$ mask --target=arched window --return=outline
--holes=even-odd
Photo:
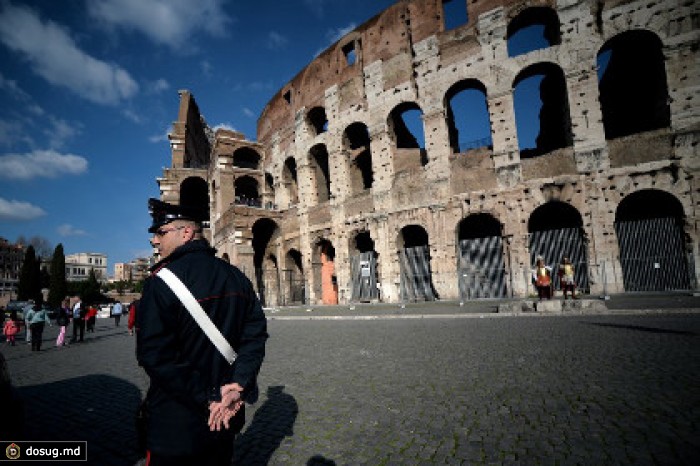
[[[506,285],[506,275],[502,243],[502,225],[496,218],[489,214],[483,213],[469,215],[460,222],[457,229],[458,251],[457,257],[458,281],[460,301],[478,298],[490,298],[505,297],[507,292]]]
[[[519,73],[514,82],[514,103],[519,146],[521,153],[521,158],[535,157],[559,148],[570,147],[573,143],[573,139],[565,77],[560,67],[550,63],[539,63],[525,69]],[[536,120],[540,123],[532,125]]]
[[[366,125],[358,122],[354,123],[347,127],[344,133],[344,144],[350,160],[350,178],[351,191],[355,194],[371,188],[374,180],[373,173],[369,131]]]
[[[282,174],[282,181],[288,195],[289,203],[292,205],[299,203],[298,194],[297,166],[294,157],[288,157],[285,161]]]
[[[314,131],[315,135],[317,135],[327,131],[328,127],[328,121],[324,107],[315,107],[308,111],[307,117],[307,121],[309,125]]]
[[[472,149],[492,146],[490,124],[486,95],[486,90],[482,83],[476,80],[465,80],[457,83],[450,88],[445,96],[449,138],[453,153],[465,152]]]
[[[235,193],[235,203],[241,205],[245,205],[253,207],[261,207],[261,203],[259,191],[258,181],[254,178],[250,176],[242,176],[244,177],[237,178],[234,183]]]
[[[329,169],[329,157],[325,145],[321,144],[318,144],[309,150],[309,162],[312,169],[312,184],[316,190],[317,196],[317,202],[320,203],[330,200],[331,189],[330,185],[331,185]]]
[[[233,155],[233,163],[234,167],[252,169],[257,170],[259,167],[260,159],[260,155],[253,149],[248,147],[244,147],[236,150]]]
[[[507,30],[507,36],[508,54],[512,57],[530,52],[531,51],[561,44],[560,24],[556,11],[547,7],[532,7],[526,9],[516,16],[509,24]]]
[[[606,140],[641,132],[670,126],[670,112],[667,80],[661,41],[654,33],[647,31],[628,31],[615,36],[604,44],[598,55],[600,101],[602,109]]]

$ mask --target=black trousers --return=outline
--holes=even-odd
[[[73,334],[71,342],[75,342],[78,341],[78,331],[79,333],[79,341],[84,341],[85,323],[84,319],[80,318],[73,318]]]
[[[43,321],[38,323],[34,323],[30,325],[31,337],[31,341],[32,351],[39,351],[41,347],[42,342],[42,338],[45,324]]]
[[[191,466],[195,465],[200,466],[230,466],[232,462],[234,443],[231,441],[220,443],[199,455],[185,456],[166,456],[153,453],[148,450],[146,458],[147,458],[146,466]]]

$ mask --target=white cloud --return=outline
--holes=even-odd
[[[276,32],[272,31],[268,33],[267,42],[267,48],[274,50],[281,49],[285,47],[289,41],[286,37]]]
[[[72,125],[66,121],[52,116],[50,116],[50,127],[44,131],[50,142],[50,146],[53,148],[59,148],[63,146],[66,141],[71,139],[82,133],[82,125],[78,124]]]
[[[170,89],[170,85],[167,80],[166,80],[162,78],[157,80],[153,83],[151,87],[151,91],[155,93],[159,93],[167,90]]]
[[[211,129],[215,132],[220,129],[228,130],[233,131],[239,131],[229,123],[219,123]]]
[[[143,121],[140,115],[133,111],[129,109],[125,109],[121,112],[124,117],[133,122],[137,124],[139,124]]]
[[[84,230],[78,229],[69,224],[62,224],[57,229],[58,234],[63,237],[76,236],[85,236],[88,234]]]
[[[195,32],[202,31],[214,37],[222,37],[226,35],[228,25],[232,20],[225,12],[223,6],[225,0],[200,0],[194,4],[191,0],[93,0],[86,2],[89,14],[108,25],[142,33],[156,43],[178,48],[186,43]]]
[[[324,8],[325,0],[304,0],[304,3],[307,7],[313,14],[319,18],[322,18],[324,15]]]
[[[27,202],[23,202],[14,200],[7,200],[3,198],[0,198],[0,221],[26,221],[35,219],[45,215],[47,213],[42,209]]]
[[[0,41],[10,49],[23,55],[35,73],[54,85],[67,88],[83,98],[99,104],[115,104],[136,94],[138,90],[138,85],[125,70],[115,65],[97,59],[80,50],[66,29],[51,21],[43,22],[35,11],[23,6],[15,6],[9,3],[4,3],[4,8],[0,15]]]
[[[154,143],[166,142],[169,140],[168,137],[170,131],[169,127],[164,130],[164,132],[158,135],[153,135],[148,138],[149,142]]]
[[[26,180],[39,177],[51,178],[55,178],[64,174],[77,175],[81,174],[87,171],[88,163],[86,159],[77,155],[67,154],[61,154],[52,150],[38,150],[33,152],[25,154],[11,154],[0,156],[0,177],[11,179],[19,179]]]
[[[23,140],[23,126],[18,120],[0,120],[0,147],[8,148]]]
[[[206,77],[208,78],[212,76],[212,66],[210,62],[206,60],[202,60],[200,64],[202,74]]]
[[[15,80],[6,79],[0,72],[0,89],[6,91],[18,99],[26,101],[32,98],[23,90],[19,86]]]
[[[242,111],[244,115],[248,116],[246,117],[254,118],[256,117],[255,113],[250,109],[246,107],[243,107]]]

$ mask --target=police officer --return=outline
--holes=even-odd
[[[159,262],[153,266],[145,284],[137,316],[137,360],[150,377],[150,386],[145,399],[148,466],[175,465],[228,465],[232,462],[234,435],[241,429],[244,419],[243,402],[255,402],[258,395],[256,379],[264,357],[267,334],[265,315],[250,282],[238,269],[215,256],[215,251],[202,236],[202,224],[209,217],[206,211],[149,199],[149,209],[153,220],[149,232],[153,234],[152,244],[158,250]],[[189,290],[239,356],[231,367],[165,282],[155,274],[165,266],[177,276]]]

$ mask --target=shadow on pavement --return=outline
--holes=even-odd
[[[635,325],[628,325],[608,323],[592,322],[586,322],[586,324],[591,325],[602,327],[607,327],[621,329],[640,331],[655,333],[661,333],[681,335],[688,336],[698,336],[696,332],[652,327],[643,326]]]
[[[267,464],[275,451],[282,443],[285,438],[293,435],[293,427],[298,414],[298,404],[293,396],[283,392],[285,386],[268,386],[266,401],[258,408],[248,426],[236,439],[233,465]]]
[[[126,380],[107,375],[95,374],[33,386],[17,388],[25,403],[25,440],[62,441],[87,441],[87,464],[104,465],[133,465],[138,458],[134,416],[140,402],[141,394],[139,388]]]

